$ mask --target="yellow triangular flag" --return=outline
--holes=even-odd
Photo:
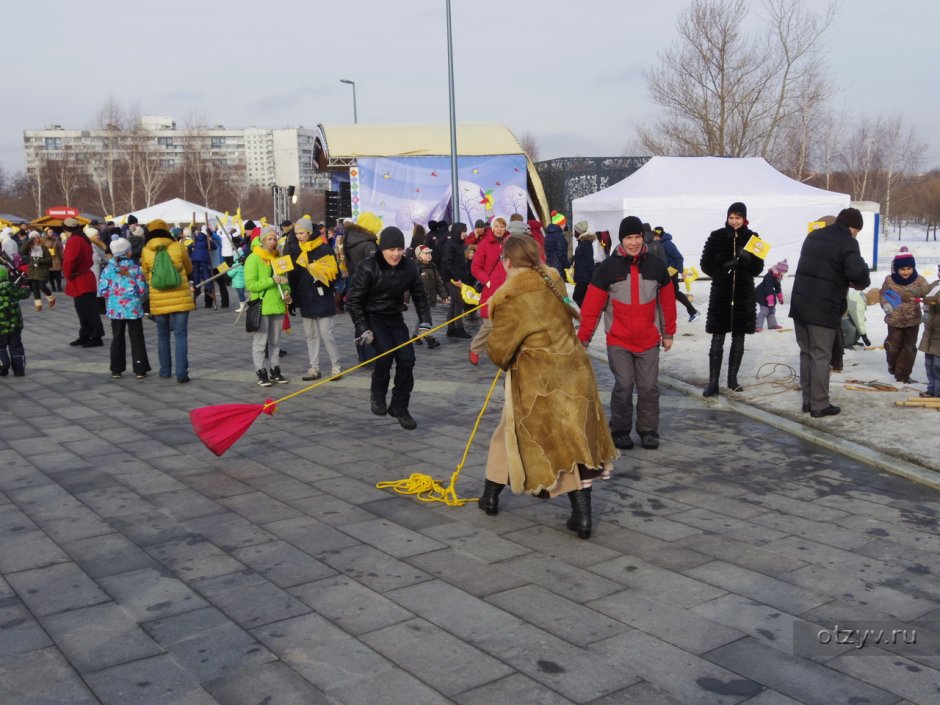
[[[293,270],[294,266],[293,262],[289,256],[284,256],[272,260],[272,268],[275,274],[283,275]]]
[[[771,246],[755,234],[752,234],[745,246],[744,250],[761,259],[766,259],[769,253]]]

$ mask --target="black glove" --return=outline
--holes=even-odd
[[[288,314],[291,316],[295,316],[297,312],[296,309],[296,305],[292,304],[288,306]]]
[[[727,272],[730,272],[735,267],[737,263],[737,259],[730,259],[722,264],[722,269]]]
[[[863,342],[866,346],[871,346],[871,342],[867,336],[868,335],[861,335],[861,338]]]

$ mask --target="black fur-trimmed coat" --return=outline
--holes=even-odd
[[[703,249],[700,265],[702,271],[712,279],[706,325],[706,330],[709,334],[733,332],[751,334],[755,331],[756,311],[754,277],[761,273],[765,261],[742,250],[753,233],[745,226],[735,231],[728,225],[711,233]],[[734,260],[733,267],[726,266]]]

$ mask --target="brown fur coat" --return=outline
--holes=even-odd
[[[547,285],[542,272],[524,270],[506,280],[490,300],[490,313],[493,329],[488,341],[488,354],[496,365],[507,371],[504,417],[509,483],[514,493],[554,494],[563,473],[577,474],[579,464],[591,470],[611,469],[613,460],[619,455],[613,444],[590,359],[576,336],[572,321],[574,311],[562,303]],[[564,286],[557,272],[545,269],[563,296]]]

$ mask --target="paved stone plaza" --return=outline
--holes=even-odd
[[[24,305],[28,376],[0,378],[0,699],[1,705],[261,705],[566,705],[732,705],[936,705],[940,700],[940,542],[937,530],[938,492],[884,473],[697,397],[664,391],[660,450],[625,451],[613,480],[594,487],[595,534],[585,542],[564,528],[568,501],[542,502],[504,492],[498,517],[487,517],[472,504],[455,509],[376,489],[375,483],[424,472],[445,483],[456,466],[496,368],[466,363],[466,341],[417,348],[417,386],[411,409],[420,427],[412,433],[369,413],[367,371],[287,401],[274,417],[262,416],[224,457],[216,458],[194,437],[187,415],[193,407],[277,397],[302,388],[307,362],[301,328],[285,338],[282,369],[293,383],[264,390],[254,384],[247,337],[232,311],[197,310],[190,319],[190,385],[151,377],[110,379],[107,348],[70,349],[77,325],[68,297],[55,310],[36,314]],[[481,488],[486,447],[502,402],[501,390],[486,415],[457,486],[458,495],[474,498]],[[825,644],[834,625],[902,631],[909,643]],[[339,315],[336,330],[348,367],[354,357],[350,319]],[[595,365],[605,400],[612,383],[604,360]],[[145,331],[156,368],[156,330],[148,321]]]

